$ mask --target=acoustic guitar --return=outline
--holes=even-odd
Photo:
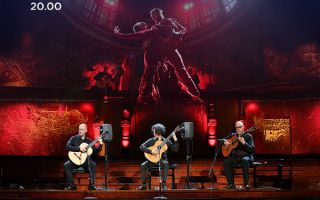
[[[222,149],[222,153],[224,157],[228,157],[232,151],[234,149],[238,146],[239,140],[238,142],[238,137],[241,137],[248,133],[255,131],[257,129],[256,126],[254,126],[248,129],[243,133],[239,136],[237,134],[233,135],[230,139],[225,139],[231,144],[227,145],[224,145],[223,143]]]
[[[167,142],[173,135],[175,133],[182,129],[183,127],[179,125],[175,129],[168,137],[163,140],[165,141],[156,141],[156,142],[153,146],[147,147],[152,151],[154,149],[159,149],[159,153],[155,155],[145,152],[144,154],[145,156],[149,161],[154,163],[157,164],[160,160],[162,156],[162,154],[168,150]]]
[[[68,154],[69,159],[75,164],[77,165],[81,165],[86,161],[87,157],[91,155],[93,152],[92,146],[101,138],[103,137],[105,133],[103,133],[96,139],[90,143],[89,144],[85,143],[83,143],[78,147],[84,147],[82,146],[88,145],[85,152],[79,152],[69,151]]]

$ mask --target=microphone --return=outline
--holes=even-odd
[[[217,139],[218,142],[223,142],[227,139],[221,138],[223,139]]]

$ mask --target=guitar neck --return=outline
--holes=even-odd
[[[99,138],[96,139],[90,143],[88,144],[87,149],[91,148],[98,140]],[[101,134],[100,138],[101,138],[103,137],[105,133]]]
[[[173,132],[161,143],[160,148],[161,149],[167,142],[169,140],[172,138],[174,132]]]
[[[237,134],[236,137],[233,141],[232,139],[232,144],[233,144],[238,141],[238,137],[244,137],[245,135],[254,131],[257,129],[256,126],[252,126],[252,127],[248,129],[239,136]]]
[[[245,132],[240,135],[243,136],[256,130],[257,129],[256,126],[253,126],[251,127],[245,131]]]
[[[98,140],[99,139],[95,139],[95,140],[88,144],[87,149],[91,148]]]

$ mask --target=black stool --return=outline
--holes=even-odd
[[[250,162],[249,164],[249,168],[253,168],[254,172],[253,170],[253,187],[256,188],[257,188],[257,167],[263,165],[263,163],[259,162]],[[236,165],[235,164],[234,168],[242,168],[242,165],[240,164]]]
[[[74,168],[72,171],[73,175],[77,173],[88,173],[89,177],[87,178],[90,179],[90,175],[88,170],[86,170],[82,167],[77,167],[79,168]],[[77,177],[78,179],[77,183],[79,184],[80,182],[81,177]]]
[[[153,167],[149,169],[147,175],[148,185],[148,189],[151,190],[151,177],[154,176],[159,176],[159,169],[156,165],[156,167]],[[172,189],[176,189],[175,176],[175,170],[178,166],[178,164],[173,164],[169,165],[169,171],[170,171],[171,169],[171,173],[169,172],[168,175],[169,176],[171,176],[172,180]]]

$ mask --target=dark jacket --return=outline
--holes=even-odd
[[[238,144],[236,148],[231,152],[230,156],[233,157],[243,157],[247,156],[251,158],[249,159],[252,161],[254,161],[254,159],[253,155],[255,151],[254,141],[252,136],[250,133],[246,133],[241,137],[243,137],[246,143],[244,145],[240,142],[238,140]],[[225,138],[225,139],[229,139],[238,134],[236,133],[232,133]]]
[[[66,150],[69,151],[79,152],[80,151],[80,147],[79,147],[82,143],[86,143],[89,144],[93,141],[90,138],[86,137],[85,138],[83,141],[79,135],[75,135],[73,136],[69,139],[69,140],[66,145]],[[100,151],[102,147],[102,145],[99,145],[99,146],[97,149],[94,145],[92,148],[94,152],[95,153]]]

